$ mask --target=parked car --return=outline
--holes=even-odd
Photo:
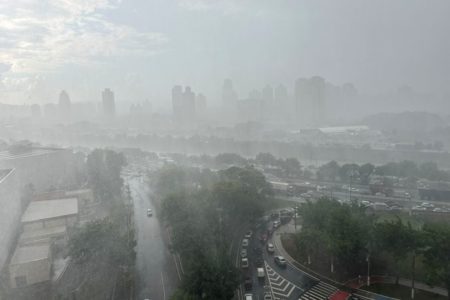
[[[242,258],[241,261],[241,267],[243,268],[247,268],[249,267],[249,263],[248,258]]]
[[[284,257],[282,256],[275,256],[274,259],[274,261],[278,266],[282,267],[286,267],[287,262],[286,261]]]
[[[242,241],[242,247],[247,247],[249,243],[248,239],[244,238]]]
[[[261,234],[259,237],[260,242],[264,244],[267,240],[267,235],[265,234]]]
[[[267,251],[270,253],[274,253],[275,249],[273,244],[272,243],[268,243],[267,246]]]
[[[244,237],[248,239],[250,239],[252,236],[253,232],[250,230],[248,231],[247,231]]]
[[[278,228],[280,225],[280,221],[277,220],[273,222],[273,226],[274,228]]]
[[[272,296],[271,296],[270,292],[266,292],[264,295],[264,300],[272,300]]]
[[[147,209],[147,216],[150,216],[148,217],[152,216],[152,213],[153,215],[152,209]]]
[[[246,276],[244,282],[244,287],[246,291],[247,289],[247,291],[252,289],[253,283],[251,276]]]
[[[242,249],[240,254],[242,258],[248,257],[247,256],[247,249]]]

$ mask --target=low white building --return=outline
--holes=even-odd
[[[24,232],[32,230],[63,226],[70,227],[75,225],[78,219],[78,202],[77,198],[67,198],[67,199],[36,201],[31,202],[22,216],[21,220]]]
[[[51,253],[49,243],[37,246],[21,247],[16,248],[10,263],[9,268],[11,287],[15,288],[22,287],[50,280],[51,272]]]

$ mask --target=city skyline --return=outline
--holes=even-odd
[[[118,102],[150,100],[156,107],[170,107],[170,93],[166,93],[176,82],[200,88],[212,104],[219,103],[221,91],[217,87],[224,78],[233,78],[237,94],[246,94],[255,87],[282,83],[291,88],[293,81],[300,77],[320,76],[338,85],[351,82],[363,93],[389,92],[407,84],[417,91],[439,95],[448,94],[449,62],[445,55],[450,51],[450,41],[446,33],[449,23],[446,13],[450,7],[448,1],[435,1],[431,4],[420,1],[400,1],[394,4],[384,1],[362,4],[358,1],[319,3],[307,1],[289,1],[276,5],[269,1],[226,1],[180,0],[170,4],[164,1],[146,2],[111,1],[69,2],[56,1],[43,4],[34,0],[29,2],[29,11],[21,1],[10,1],[0,4],[4,17],[0,23],[0,32],[10,39],[0,51],[0,102],[13,104],[50,103],[61,89],[68,90],[74,102],[96,99],[97,92],[106,86],[115,88]],[[26,54],[37,50],[39,56],[31,61]],[[364,40],[364,44],[355,44],[355,40]],[[292,28],[298,29],[293,36]],[[241,25],[246,29],[240,33]]]

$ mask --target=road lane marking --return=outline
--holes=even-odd
[[[179,280],[181,280],[181,276],[179,268],[177,263],[176,256],[175,254],[171,253],[172,258],[173,258],[177,273]],[[166,228],[167,236],[168,234],[169,243],[172,244],[171,239],[170,232],[168,228]]]

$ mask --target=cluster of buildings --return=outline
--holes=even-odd
[[[220,113],[222,118],[232,123],[255,122],[260,122],[273,124],[292,125],[298,128],[316,128],[329,122],[330,112],[339,101],[332,101],[338,98],[351,98],[357,95],[356,89],[350,84],[346,84],[341,87],[334,86],[327,82],[321,77],[316,76],[309,78],[301,78],[295,81],[293,92],[290,97],[287,87],[281,83],[275,87],[268,84],[260,90],[256,89],[250,91],[247,97],[239,97],[230,79],[225,80],[222,87],[222,105]],[[174,118],[178,121],[196,120],[199,111],[206,108],[205,99],[202,94],[195,95],[190,88],[186,87],[184,91],[181,86],[175,86],[172,90],[172,105]]]
[[[48,283],[59,279],[68,263],[67,255],[67,231],[78,224],[95,218],[94,209],[98,205],[90,189],[69,191],[60,191],[35,195],[20,218],[19,237],[8,267],[11,288],[25,287],[39,283]]]
[[[0,270],[8,279],[8,284],[11,288],[26,287],[41,283],[46,285],[59,278],[67,266],[66,252],[67,234],[71,227],[96,218],[99,212],[97,203],[91,189],[72,190],[66,191],[61,188],[77,185],[78,156],[69,149],[35,147],[29,143],[23,142],[11,146],[6,150],[0,152],[0,228]]]
[[[197,117],[203,115],[206,109],[206,97],[200,93],[196,94],[190,89],[192,87],[186,86],[183,91],[183,86],[177,85],[172,88],[172,104],[174,117],[177,121],[182,123],[191,122],[195,121]]]
[[[35,118],[39,118],[43,116],[47,118],[54,119],[56,118],[62,121],[71,121],[81,116],[86,117],[92,116],[98,112],[100,112],[105,118],[110,118],[116,115],[116,108],[114,92],[111,89],[107,88],[102,91],[102,100],[100,104],[92,102],[84,102],[72,103],[69,94],[64,90],[60,92],[58,103],[48,103],[42,106],[38,104],[31,105],[31,115]]]

